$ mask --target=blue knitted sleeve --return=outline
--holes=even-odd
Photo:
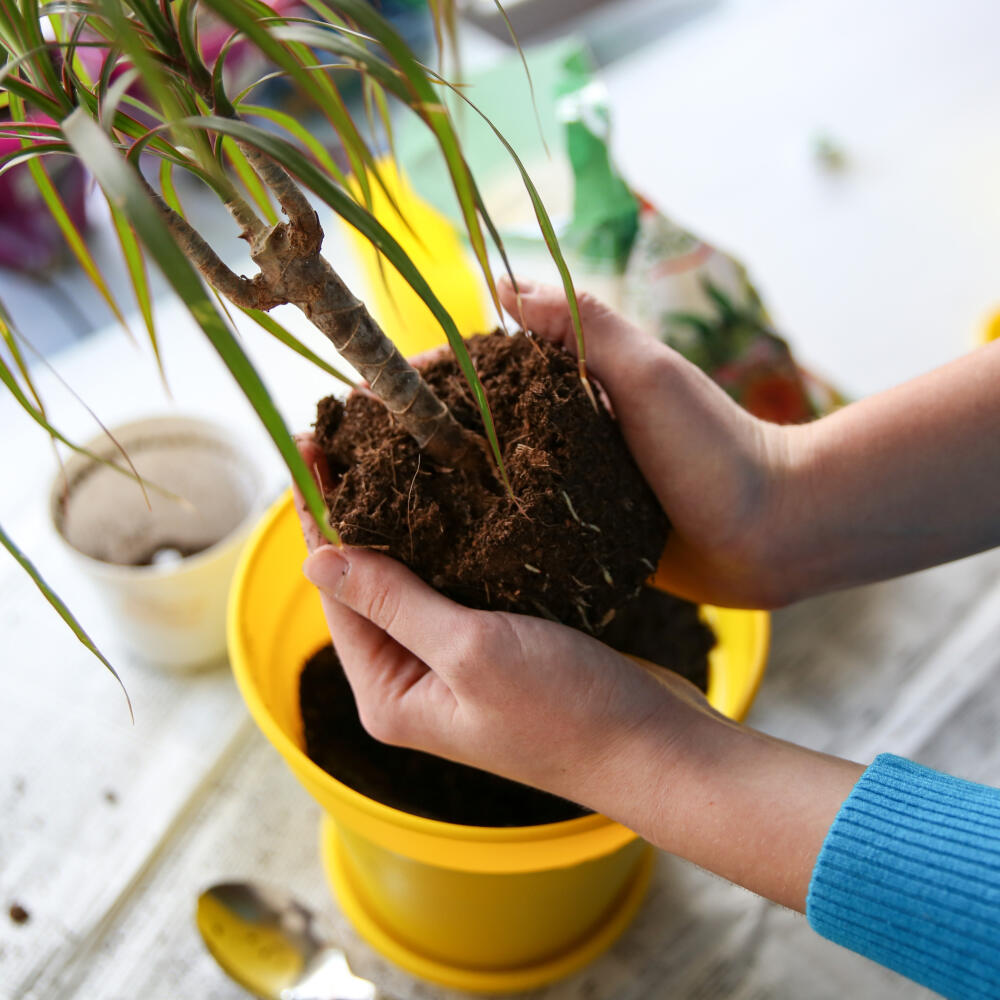
[[[807,916],[813,928],[820,934],[952,999],[961,1000],[1000,998],[1000,790],[954,778],[890,754],[882,754],[866,770],[837,815],[817,859],[807,898]]]

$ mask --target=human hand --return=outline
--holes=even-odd
[[[674,525],[657,576],[668,590],[695,601],[747,607],[770,607],[785,602],[782,579],[773,572],[772,541],[781,518],[783,473],[788,461],[788,430],[759,420],[744,411],[695,366],[584,292],[578,299],[586,340],[588,369],[605,389],[631,453]],[[577,346],[565,294],[557,288],[519,280],[520,298],[506,278],[497,283],[503,306],[527,329],[576,355]]]

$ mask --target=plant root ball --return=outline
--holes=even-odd
[[[461,471],[432,466],[377,399],[354,392],[345,403],[332,397],[320,401],[315,438],[327,457],[336,484],[327,497],[331,522],[348,544],[381,550],[398,559],[447,596],[470,607],[540,615],[597,635],[653,572],[668,535],[669,522],[626,447],[617,424],[602,403],[597,410],[580,382],[574,358],[524,332],[509,336],[499,331],[466,341],[491,407],[513,498],[498,485],[473,481]],[[482,433],[482,423],[472,395],[451,354],[430,362],[422,372],[462,425]]]

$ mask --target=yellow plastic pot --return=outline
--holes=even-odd
[[[985,344],[1000,339],[1000,308],[987,319],[981,330],[979,338],[980,343]]]
[[[290,496],[285,496],[267,513],[248,543],[231,592],[229,623],[230,656],[238,685],[255,720],[326,814],[320,834],[323,861],[341,907],[372,946],[412,973],[450,987],[479,992],[507,992],[534,988],[570,973],[598,955],[625,928],[640,904],[652,866],[652,849],[624,827],[598,814],[531,828],[480,828],[434,821],[390,808],[343,785],[310,761],[304,753],[297,683],[303,663],[329,639],[316,592],[300,573],[305,550]],[[709,699],[721,711],[739,719],[747,711],[762,675],[768,639],[767,614],[706,608],[704,613],[718,634],[719,644],[710,659]]]

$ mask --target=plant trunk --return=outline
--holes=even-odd
[[[289,219],[267,228],[235,193],[225,205],[239,224],[260,272],[250,279],[233,273],[185,218],[173,211],[156,191],[146,185],[181,248],[209,284],[239,307],[266,311],[283,304],[295,304],[368,382],[368,386],[431,461],[446,469],[464,469],[487,484],[496,480],[486,440],[462,426],[414,367],[407,362],[320,252],[324,235],[317,214],[291,177],[282,168],[251,147],[241,147],[258,175],[276,195]]]
[[[290,231],[286,225],[279,225],[268,233],[261,248],[252,254],[266,285],[280,290],[281,298],[297,306],[323,334],[329,338],[337,350],[365,378],[372,393],[379,397],[400,424],[414,439],[422,452],[439,465],[449,468],[479,464],[486,454],[479,438],[461,426],[415,368],[409,364],[328,262],[318,251],[290,259],[285,247],[290,241]]]

